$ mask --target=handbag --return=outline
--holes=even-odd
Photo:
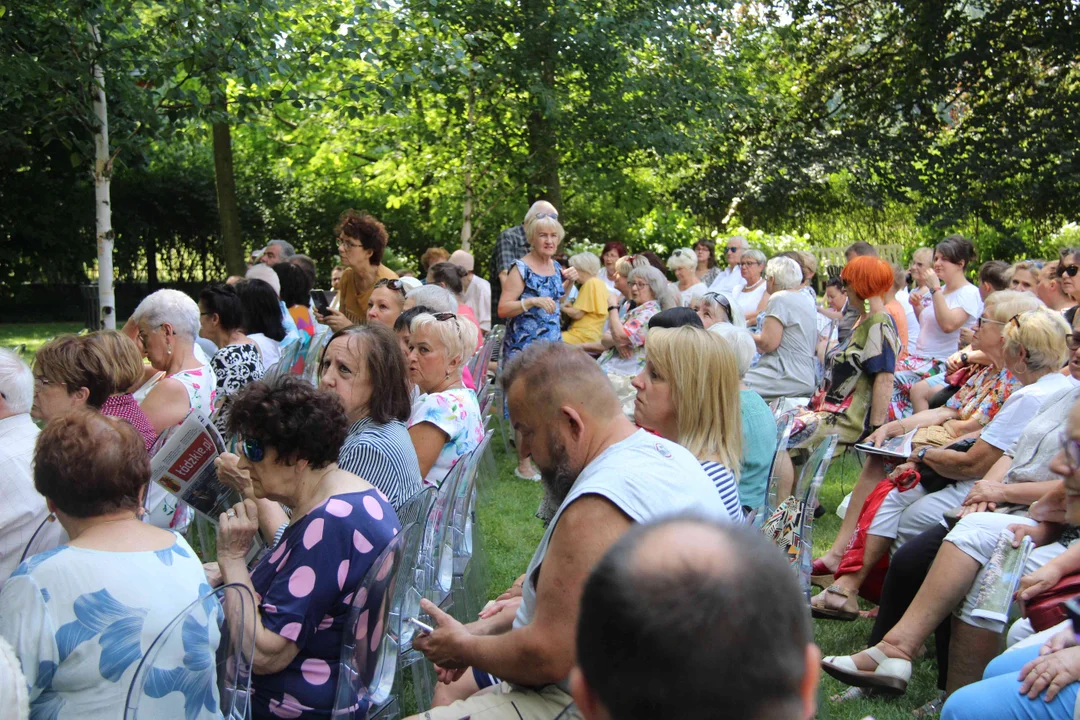
[[[1067,619],[1064,603],[1080,595],[1080,572],[1065,577],[1052,587],[1029,600],[1025,604],[1026,614],[1032,626],[1037,633],[1057,625]]]
[[[942,476],[924,463],[920,463],[919,471],[921,478],[920,483],[928,493],[931,493],[939,491],[950,485],[954,484],[957,480]],[[966,453],[974,445],[975,440],[971,438],[967,438],[956,442],[946,447],[945,449]]]

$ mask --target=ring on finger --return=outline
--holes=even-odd
[[[230,510],[225,514],[230,518],[234,518],[237,516],[235,511],[231,510]]]

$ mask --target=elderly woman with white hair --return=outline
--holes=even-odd
[[[701,299],[697,308],[697,312],[702,321],[704,329],[709,329],[715,324],[722,323],[741,328],[745,327],[745,318],[738,305],[728,293],[718,292],[707,292]]]
[[[776,422],[771,410],[759,394],[746,386],[742,380],[749,369],[756,351],[752,334],[744,328],[727,323],[714,323],[708,330],[725,339],[734,351],[740,379],[740,406],[743,442],[740,469],[738,479],[740,498],[746,512],[761,508],[765,501],[771,464],[776,451]]]
[[[695,307],[700,298],[707,292],[707,285],[698,279],[696,272],[698,264],[697,254],[691,248],[677,248],[670,257],[667,263],[668,268],[674,273],[677,282],[673,284],[672,289],[677,291],[683,307]]]
[[[572,344],[592,343],[600,341],[608,315],[609,301],[608,285],[599,276],[601,266],[599,258],[592,253],[584,252],[572,256],[569,260],[569,265],[577,271],[577,282],[580,286],[577,298],[572,303],[564,302],[562,312],[572,321],[568,329],[562,333],[563,341]]]
[[[158,434],[184,420],[190,410],[197,410],[209,418],[215,408],[217,381],[211,366],[196,356],[194,346],[200,327],[200,308],[193,299],[179,290],[161,289],[146,297],[137,307],[128,322],[128,327],[136,333],[136,342],[156,373],[133,394]]]
[[[766,266],[766,256],[758,249],[747,249],[742,252],[740,263],[740,271],[745,282],[736,296],[736,300],[748,327],[756,325],[758,314],[766,308],[770,295],[767,289],[767,283],[762,274]],[[801,283],[801,270],[799,275]]]
[[[476,348],[475,325],[453,313],[424,314],[412,319],[408,361],[409,378],[422,393],[413,406],[408,426],[425,484],[438,487],[461,457],[476,448],[484,438],[483,422],[475,393],[463,385],[462,372],[466,360],[472,356]]]
[[[609,319],[613,335],[617,332],[625,333],[630,342],[628,346],[616,345],[605,351],[597,361],[607,374],[632,377],[640,373],[645,364],[645,343],[649,320],[660,311],[678,305],[669,288],[667,280],[659,270],[650,266],[635,267],[630,273],[628,286],[631,300],[637,305],[620,320],[616,308],[609,308]],[[605,346],[609,340],[605,337]]]
[[[765,274],[770,298],[766,306],[760,334],[754,335],[754,341],[761,355],[757,365],[746,374],[745,383],[767,399],[782,397],[810,397],[816,388],[816,370],[814,359],[817,338],[816,323],[816,308],[806,295],[797,290],[802,281],[802,269],[793,259],[777,256],[769,261]]]

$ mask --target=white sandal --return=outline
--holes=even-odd
[[[846,684],[857,687],[872,688],[890,695],[901,695],[905,693],[911,676],[912,666],[910,661],[897,658],[890,658],[875,646],[863,651],[878,665],[873,671],[859,670],[851,656],[832,656],[824,658],[821,663],[823,668],[828,674]]]

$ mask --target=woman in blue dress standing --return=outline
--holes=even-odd
[[[559,302],[577,277],[574,268],[564,270],[553,258],[564,236],[564,230],[554,213],[538,212],[523,226],[530,251],[512,266],[502,288],[498,309],[499,316],[507,320],[501,355],[503,364],[534,341],[561,342]],[[539,480],[539,473],[528,456],[520,457],[514,474],[521,479]],[[508,415],[504,403],[504,415]]]

